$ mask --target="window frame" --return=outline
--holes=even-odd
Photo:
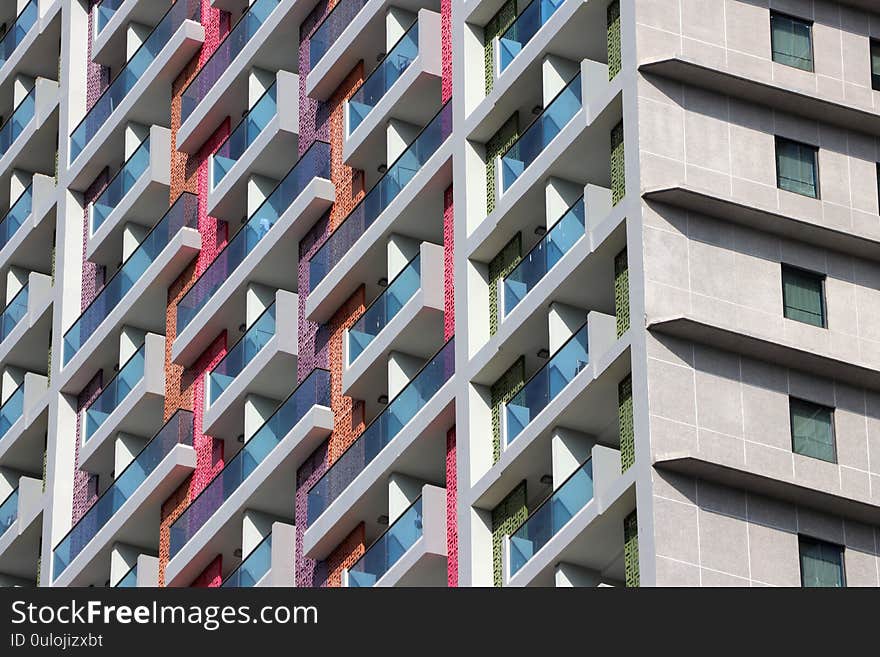
[[[789,395],[788,399],[789,403],[789,414],[791,445],[792,453],[808,458],[836,465],[838,464],[838,455],[836,447],[836,435],[835,408],[800,397]],[[794,420],[793,413],[793,403],[805,404],[828,411],[830,418],[832,460],[828,460],[815,456],[797,451],[795,447]]]
[[[820,166],[819,157],[819,147],[810,143],[784,137],[779,135],[775,135],[774,142],[775,150],[774,155],[777,189],[809,198],[821,200]],[[781,185],[782,178],[780,170],[780,144],[788,144],[795,145],[802,148],[808,148],[812,151],[813,157],[813,162],[815,195],[812,195],[786,188]]]
[[[870,54],[869,55],[870,60],[869,65],[872,83],[872,89],[876,91],[880,91],[880,70],[874,71],[874,65],[875,53],[878,58],[880,58],[880,39],[871,39],[869,47]]]
[[[827,275],[823,273],[810,270],[783,262],[781,264],[780,279],[783,313],[783,318],[817,328],[828,329],[828,312],[826,294],[826,283]],[[822,323],[820,325],[814,324],[785,315],[787,306],[785,289],[786,275],[786,271],[808,276],[818,280],[820,288],[820,298]]]
[[[819,587],[809,587],[805,586],[804,579],[803,561],[802,552],[802,545],[804,542],[816,544],[823,544],[830,547],[834,547],[839,550],[840,560],[841,588],[847,588],[846,565],[845,552],[846,554],[846,546],[831,541],[823,540],[807,534],[798,533],[798,559],[801,584],[801,588],[821,588]],[[834,588],[832,587],[821,587],[824,588]]]
[[[815,73],[815,52],[813,34],[814,21],[780,11],[770,9],[770,19],[771,61],[778,64],[806,72]],[[774,18],[786,20],[804,25],[808,28],[809,54],[809,68],[800,67],[784,61],[780,61],[775,58],[777,53],[786,57],[795,58],[795,56],[778,51],[775,46],[773,24]]]

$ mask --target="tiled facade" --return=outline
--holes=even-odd
[[[880,267],[880,62],[880,14],[869,0],[533,0],[433,0],[416,4],[357,0],[8,1],[1,4],[0,100],[0,273],[5,277],[0,362],[0,499],[11,526],[0,535],[0,584],[56,586],[462,586],[880,585]],[[840,558],[831,570],[813,571],[816,545]]]

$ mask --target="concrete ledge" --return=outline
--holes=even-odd
[[[113,62],[115,53],[120,50],[125,51],[126,47],[126,28],[131,22],[155,27],[168,9],[169,4],[155,2],[155,0],[125,0],[120,6],[102,30],[94,35],[92,47],[92,61],[104,65],[108,65]],[[96,29],[97,22],[93,21],[93,29]]]

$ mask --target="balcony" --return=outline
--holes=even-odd
[[[137,564],[135,564],[122,578],[113,585],[114,588],[137,588],[138,583],[137,580]]]
[[[26,372],[21,383],[5,400],[0,409],[0,466],[24,472],[38,472],[42,469],[44,450],[44,441],[48,426],[48,403],[49,399],[47,377],[31,372]],[[45,346],[42,352],[45,359]]]
[[[522,259],[515,269],[502,280],[502,296],[505,315],[509,314],[522,300],[586,233],[584,201],[582,197],[550,228],[544,236]]]
[[[18,578],[27,586],[34,586],[37,576],[38,558],[42,527],[41,518],[44,504],[43,499],[42,480],[22,475],[13,482],[16,487],[4,500],[0,500],[0,559],[2,559],[4,578]]]
[[[442,217],[442,193],[451,181],[451,168],[447,159],[451,152],[444,147],[452,129],[452,106],[448,102],[387,170],[311,258],[309,264],[310,294],[306,303],[306,316],[312,321],[325,322],[368,276],[368,272],[379,269],[377,261],[385,256],[385,238],[394,232],[425,241],[440,242],[443,237],[426,225],[425,217]]]
[[[192,472],[196,463],[196,455],[193,446],[192,412],[179,409],[124,469],[53,550],[53,582],[55,586],[82,586],[92,584],[103,584],[109,571],[110,552],[114,543],[119,542],[158,549],[160,509],[168,498]]]
[[[455,423],[452,387],[446,385],[455,374],[454,337],[442,347],[370,423],[356,440],[332,464],[307,493],[308,527],[304,535],[304,552],[311,558],[322,558],[349,533],[357,518],[368,518],[370,524],[388,504],[382,501],[387,495],[386,477],[393,470],[425,481],[442,480],[442,474],[433,467],[446,463],[439,451],[445,447],[445,431]]]
[[[51,277],[37,272],[30,272],[23,286],[8,303],[0,316],[0,363],[8,363],[29,371],[45,371],[47,366],[46,349],[51,329],[52,285]]]
[[[12,57],[15,51],[20,46],[31,31],[39,22],[39,15],[38,0],[29,0],[21,10],[0,41],[0,71]]]
[[[500,166],[501,192],[506,191],[532,162],[538,159],[549,144],[582,108],[581,93],[581,76],[579,72],[548,105],[529,127],[518,138],[500,158]]]
[[[131,568],[117,580],[113,587],[118,588],[154,588],[158,587],[158,572],[159,562],[158,557],[147,554],[139,554]],[[111,563],[111,580],[113,575],[112,571],[113,569]]]
[[[499,37],[496,50],[498,54],[498,72],[499,76],[506,69],[523,48],[547,22],[557,10],[564,0],[532,0],[522,11],[504,33]]]
[[[341,0],[328,13],[313,33],[309,43],[309,71],[306,81],[306,95],[322,101],[327,100],[344,78],[360,60],[367,62],[378,62],[380,52],[386,52],[386,14],[390,7],[415,13],[424,8],[439,13],[440,7],[437,2],[421,3],[410,0],[399,0],[393,3],[383,0]]]
[[[327,437],[333,429],[333,420],[330,408],[330,373],[326,370],[316,369],[281,403],[272,415],[245,443],[239,452],[226,461],[223,468],[189,505],[170,527],[170,560],[166,569],[166,586],[186,586],[221,552],[225,564],[235,563],[234,550],[240,546],[243,513],[247,509],[279,517],[291,517],[293,512],[291,482],[295,481],[296,469]]]
[[[144,436],[153,435],[160,425],[164,404],[164,370],[165,340],[164,336],[147,333],[144,342],[120,367],[117,373],[105,383],[101,392],[83,412],[83,441],[79,453],[79,465],[82,470],[98,474],[112,473],[114,463],[113,437],[120,433]]]
[[[55,77],[58,73],[58,62],[61,33],[61,3],[53,0],[30,0],[26,2],[6,2],[0,10],[0,22],[8,27],[0,41],[0,98],[12,98],[17,75],[22,74],[32,77]]]
[[[330,180],[329,143],[316,141],[295,165],[242,227],[230,240],[177,305],[177,336],[172,347],[172,358],[175,362],[188,365],[197,358],[224,327],[238,326],[244,313],[246,284],[257,283],[276,288],[286,289],[297,282],[299,242],[313,226],[315,221],[334,203],[335,192]],[[231,310],[232,305],[241,309],[237,314]]]
[[[427,10],[419,10],[417,19],[347,101],[345,107],[346,122],[343,160],[352,167],[372,170],[378,162],[377,157],[386,151],[387,124],[390,119],[397,119],[413,125],[426,125],[435,114],[441,103],[441,72],[440,15]]]
[[[343,582],[349,587],[398,586],[447,586],[447,543],[446,490],[435,486],[425,485],[419,498],[391,524],[385,532],[373,543],[353,566],[345,571]]]
[[[124,63],[127,46],[127,28],[132,23],[153,28],[161,21],[168,9],[169,3],[158,3],[153,0],[103,0],[93,8],[92,23],[92,61],[116,70]]]
[[[153,30],[129,59],[70,135],[69,144],[69,163],[71,185],[78,189],[87,187],[114,158],[114,154],[123,150],[125,126],[130,122],[146,125],[168,125],[170,120],[171,84],[182,69],[198,51],[204,40],[204,27],[199,23],[201,3],[188,0],[174,2]]]
[[[355,323],[345,332],[344,347],[343,394],[365,400],[367,415],[371,416],[377,412],[374,399],[381,393],[388,393],[387,361],[393,350],[428,360],[443,342],[444,330],[443,248],[439,245],[422,242],[418,253],[378,295]]]
[[[51,254],[53,233],[55,229],[55,219],[54,202],[55,182],[54,178],[40,174],[34,174],[32,181],[16,198],[9,199],[9,209],[0,220],[0,268],[5,269],[9,264],[33,271],[51,271]]]
[[[32,88],[20,101],[0,129],[0,185],[7,190],[9,186],[8,182],[14,169],[39,172],[54,172],[55,146],[59,97],[58,83],[53,80],[37,78]]]
[[[290,389],[291,372],[296,372],[298,348],[298,295],[278,289],[274,301],[248,328],[238,341],[228,347],[226,355],[207,375],[206,394],[206,405],[203,422],[204,431],[215,438],[231,441],[241,434],[241,420],[244,414],[246,396],[253,394],[268,399],[281,400]]]
[[[171,137],[170,130],[159,126],[152,126],[146,138],[116,173],[100,196],[89,206],[90,228],[86,241],[86,257],[93,262],[105,265],[115,265],[119,258],[119,247],[126,224],[131,223],[151,228],[155,220],[156,208],[167,206],[170,183],[170,151]]]
[[[62,359],[62,389],[70,392],[81,390],[94,373],[96,364],[105,364],[108,368],[116,359],[118,343],[110,339],[121,326],[128,325],[159,334],[165,334],[165,308],[167,304],[167,289],[191,261],[201,247],[201,239],[197,229],[197,198],[185,192],[173,205],[129,256],[64,335]]]
[[[245,557],[236,569],[223,580],[221,586],[228,588],[264,587],[290,587],[295,585],[295,539],[296,531],[294,525],[278,522],[274,522],[270,532]]]
[[[314,6],[294,0],[254,0],[183,92],[181,124],[178,136],[178,149],[194,154],[226,117],[241,117],[249,107],[249,79],[255,70],[272,73],[283,70],[290,71],[295,74],[298,68],[299,27]],[[299,104],[289,105],[282,100],[285,115]]]
[[[299,79],[297,75],[283,71],[279,71],[273,84],[249,110],[210,159],[209,172],[211,183],[208,194],[208,214],[230,221],[237,221],[247,214],[247,185],[251,176],[256,175],[275,181],[281,179],[289,169],[293,155],[298,150],[298,134]],[[288,108],[282,112],[278,112],[279,107]]]

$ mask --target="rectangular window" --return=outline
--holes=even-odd
[[[880,41],[871,41],[871,62],[872,84],[873,89],[880,91]]]
[[[824,292],[824,275],[811,272],[782,264],[782,284],[784,317],[819,327],[826,327]]]
[[[801,581],[803,587],[845,587],[845,578],[842,546],[804,536],[799,536],[799,546]]]
[[[813,72],[813,57],[811,33],[813,23],[801,19],[777,13],[771,11],[771,34],[772,58],[775,62],[808,71]]]
[[[834,463],[836,459],[833,423],[833,409],[810,402],[790,397],[790,416],[792,443],[792,449],[794,453]]]
[[[788,191],[815,198],[819,198],[818,169],[818,149],[814,146],[777,137],[776,142],[777,182],[779,188]]]

